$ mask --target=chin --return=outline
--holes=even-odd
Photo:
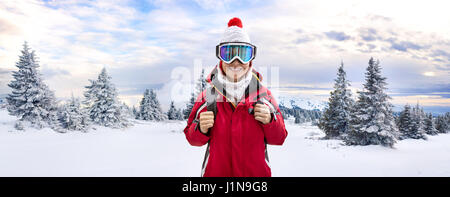
[[[244,74],[241,74],[237,75],[233,75],[234,80],[238,80],[243,78]]]

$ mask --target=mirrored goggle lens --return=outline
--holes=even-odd
[[[247,62],[251,60],[253,56],[253,49],[251,46],[243,45],[225,45],[220,47],[220,55],[221,59],[225,61],[229,61],[233,59],[235,56],[239,56],[242,61]]]

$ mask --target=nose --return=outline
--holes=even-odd
[[[239,66],[243,63],[241,62],[237,59],[235,59],[235,61],[234,59],[232,63],[231,61],[231,65],[235,67],[238,66]]]

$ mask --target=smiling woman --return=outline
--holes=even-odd
[[[229,23],[216,50],[220,62],[212,71],[207,80],[211,86],[198,95],[197,101],[191,111],[184,132],[189,143],[194,146],[203,146],[207,143],[207,147],[201,173],[201,177],[268,177],[272,176],[267,150],[267,145],[282,145],[287,137],[287,132],[281,112],[271,92],[261,84],[262,76],[253,69],[252,61],[255,57],[255,46],[250,43],[249,37],[243,28],[240,18],[232,18]],[[245,53],[239,49],[252,49]]]

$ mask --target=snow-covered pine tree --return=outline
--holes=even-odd
[[[427,114],[424,120],[424,129],[426,134],[431,135],[437,135],[438,133],[438,132],[435,127],[433,120],[433,117],[431,113],[430,113],[428,114]]]
[[[305,122],[311,122],[312,120],[311,115],[308,113],[303,114],[305,115]]]
[[[127,119],[134,118],[134,114],[131,108],[124,102],[122,102],[120,106],[123,114]]]
[[[400,139],[407,139],[409,134],[414,132],[416,126],[414,121],[412,117],[411,116],[411,108],[407,103],[404,107],[404,108],[400,114],[398,122],[398,128],[401,135],[399,138]]]
[[[178,121],[179,120],[183,120],[184,118],[182,112],[182,110],[181,109],[177,109],[176,116]]]
[[[398,126],[400,123],[400,116],[401,112],[397,112],[395,113],[394,114],[394,121],[396,126],[397,124],[397,129],[398,127]]]
[[[294,119],[295,117],[294,122],[296,124],[300,124],[305,122],[304,119],[303,115],[302,115],[297,111],[295,114]]]
[[[144,92],[143,97],[140,102],[138,115],[137,115],[136,119],[143,120],[152,120],[151,113],[150,94],[150,90],[148,89],[147,88]]]
[[[444,115],[445,123],[447,130],[446,132],[448,132],[446,133],[450,132],[450,112],[446,112]]]
[[[447,111],[446,115],[440,115],[436,117],[435,123],[436,129],[437,129],[439,133],[448,133],[450,129],[449,120],[448,112]]]
[[[162,111],[160,103],[157,97],[157,96],[156,92],[152,89],[150,91],[150,102],[151,106],[152,120],[160,121],[164,120],[168,119],[167,118],[166,114]]]
[[[325,109],[323,114],[319,121],[319,128],[323,130],[326,134],[325,138],[328,139],[341,137],[343,135],[347,133],[350,119],[350,115],[351,109],[354,103],[353,99],[351,97],[351,90],[347,88],[351,85],[346,78],[346,73],[344,70],[344,65],[342,61],[338,69],[337,75],[334,86],[334,91],[330,92],[330,97],[328,103],[328,107]]]
[[[188,119],[193,107],[194,107],[195,102],[196,98],[195,94],[193,93],[191,93],[191,95],[190,99],[188,103],[186,103],[186,107],[183,111],[183,115],[184,119]]]
[[[450,112],[446,112],[444,116],[446,126],[447,130],[447,133],[450,132]]]
[[[426,137],[424,133],[420,130],[419,131],[419,126],[416,118],[413,114],[416,112],[411,111],[411,107],[407,104],[408,105],[405,105],[404,109],[401,113],[400,117],[399,118],[399,123],[398,127],[400,134],[401,134],[400,139],[406,139],[410,138],[415,139],[426,139]]]
[[[392,110],[393,105],[389,101],[390,97],[385,92],[387,83],[386,82],[386,78],[381,76],[381,69],[379,65],[379,61],[374,61],[374,59],[370,57],[369,64],[366,70],[365,76],[366,80],[362,91],[359,91],[358,101],[356,103],[351,114],[350,126],[348,134],[345,139],[346,144],[351,145],[380,145],[392,147],[396,141],[395,138],[398,132],[395,126]]]
[[[139,114],[137,119],[144,120],[150,120],[161,121],[166,119],[166,117],[161,108],[156,94],[152,88],[152,90],[146,89],[144,93],[143,97],[140,103],[140,109],[138,114]]]
[[[72,130],[86,131],[90,123],[88,114],[86,112],[81,106],[80,102],[78,98],[76,98],[72,95],[71,99],[67,103],[63,105],[61,109],[58,113],[58,119],[61,127],[65,129]]]
[[[137,119],[138,115],[138,112],[135,106],[133,105],[132,111],[133,117]]]
[[[425,134],[424,124],[423,122],[425,118],[426,115],[422,108],[420,107],[418,101],[416,105],[416,106],[412,108],[412,112],[411,112],[412,117],[415,122],[417,131],[420,133]]]
[[[43,96],[41,100],[42,105],[43,103],[44,108],[47,112],[47,116],[45,117],[46,123],[49,126],[54,129],[58,126],[58,115],[57,117],[58,109],[58,103],[55,96],[54,92],[51,90],[49,88],[46,84],[42,83]]]
[[[181,112],[181,109],[176,109],[176,108],[173,101],[172,101],[170,105],[170,107],[167,113],[167,116],[169,120],[183,120],[183,116]]]
[[[169,120],[177,120],[178,116],[177,118],[177,108],[176,110],[173,100],[170,105],[170,107],[167,113],[167,116]]]
[[[280,104],[279,107],[280,110],[282,115],[283,119],[286,120],[291,116],[292,116],[290,113],[291,109],[288,108]]]
[[[196,100],[197,96],[206,89],[207,85],[206,79],[205,76],[205,71],[203,68],[200,76],[195,86],[193,93],[191,93],[191,97],[189,101],[186,105],[186,109],[183,112],[184,119],[188,119],[194,105]]]
[[[151,101],[150,90],[148,89],[147,88],[144,92],[143,97],[140,103],[139,110],[139,114],[138,119],[143,120],[153,120],[151,112]]]
[[[128,122],[122,110],[121,103],[118,101],[116,89],[114,85],[111,81],[111,77],[107,73],[106,68],[103,68],[97,79],[98,80],[90,80],[91,85],[84,87],[88,89],[84,92],[85,99],[83,103],[87,106],[88,114],[93,123],[107,127],[118,128],[128,127]]]
[[[57,110],[57,103],[54,94],[42,80],[41,75],[38,69],[39,65],[34,51],[29,48],[27,42],[25,42],[17,63],[16,61],[16,67],[20,70],[12,72],[13,80],[7,85],[13,90],[6,98],[8,104],[7,108],[10,114],[18,117],[20,121],[27,121],[32,123],[32,125],[41,128],[45,126],[51,126],[55,123]]]
[[[203,68],[200,76],[198,80],[197,79],[196,90],[196,95],[200,94],[204,90],[206,89],[207,85],[205,73],[205,71]]]
[[[318,119],[314,119],[311,121],[311,125],[314,126],[318,126],[319,122],[318,123]]]

